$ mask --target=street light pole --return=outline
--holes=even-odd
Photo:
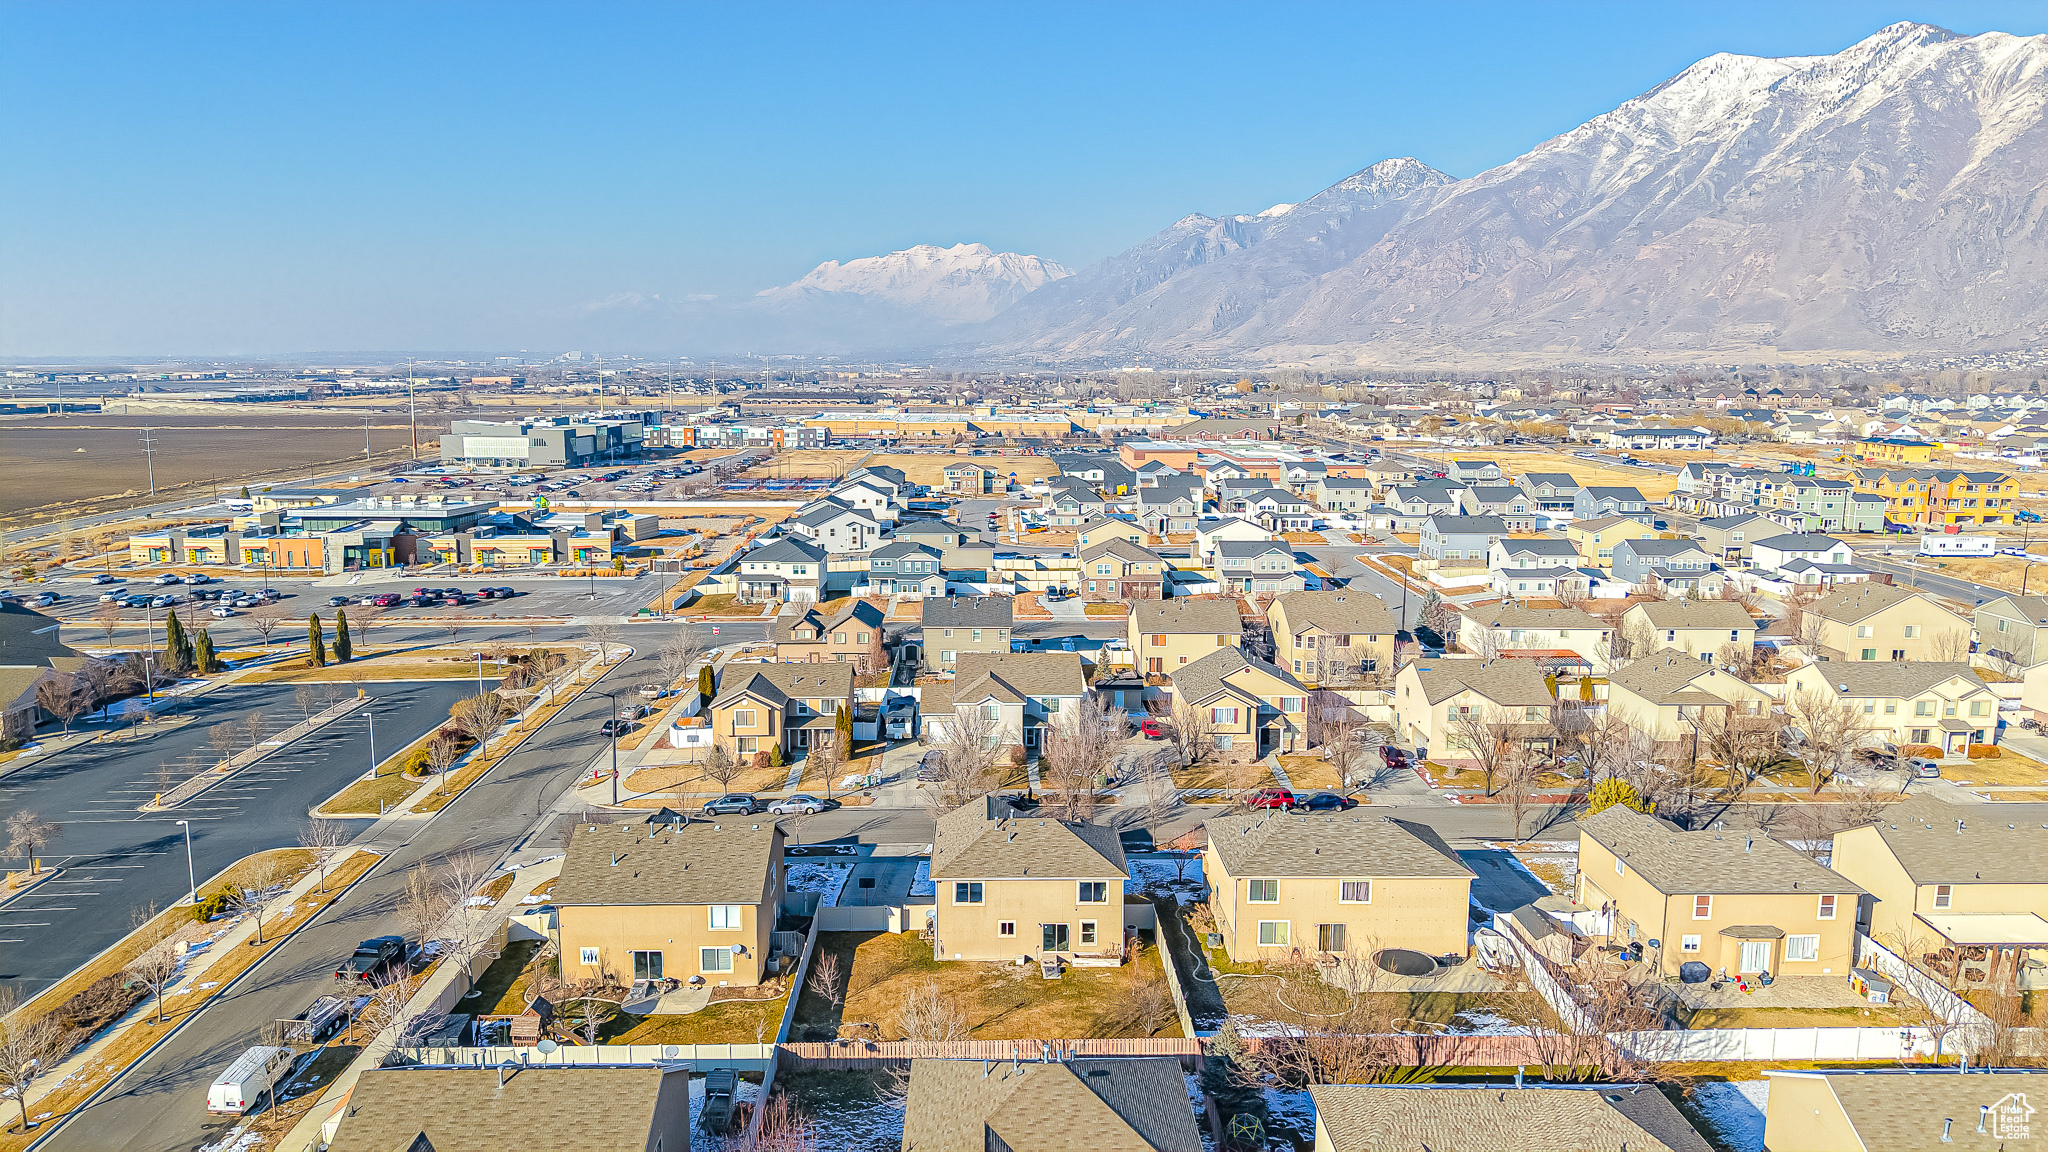
[[[609,719],[609,725],[611,736],[611,776],[612,804],[615,808],[619,803],[619,780],[617,756],[618,711],[616,692],[606,692],[605,694],[612,702],[612,713]]]
[[[196,888],[196,872],[194,868],[191,843],[190,821],[181,819],[175,822],[184,829],[185,842],[187,850],[188,862],[189,901],[193,904],[197,905]]]
[[[478,695],[484,694],[483,662],[483,656],[480,650],[477,655],[478,677]]]
[[[375,753],[374,736],[374,713],[366,710],[364,714],[368,724],[369,762],[372,778],[376,775],[378,763]]]

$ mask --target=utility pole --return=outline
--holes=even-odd
[[[365,439],[365,454],[366,458],[372,455],[370,436],[370,417],[366,415],[363,420]]]
[[[153,457],[156,440],[153,435],[153,428],[145,428],[145,435],[138,440],[143,446],[148,472],[148,480],[149,494],[153,497],[155,493],[153,471]]]
[[[414,395],[414,371],[412,358],[408,357],[408,397],[409,415],[411,426],[411,459],[416,461],[418,457],[418,442],[417,413]]]

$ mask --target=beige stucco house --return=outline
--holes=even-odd
[[[1385,602],[1375,594],[1358,589],[1292,592],[1276,597],[1267,611],[1275,648],[1275,662],[1310,684],[1346,684],[1354,680],[1383,683],[1394,667],[1395,634],[1399,626]]]
[[[1658,742],[1688,738],[1693,724],[1709,711],[1731,709],[1738,715],[1761,718],[1770,716],[1776,701],[1771,695],[1725,671],[1685,653],[1667,650],[1632,662],[1609,676],[1607,712]]]
[[[1147,674],[1169,674],[1223,647],[1239,645],[1243,636],[1237,598],[1222,597],[1213,599],[1179,598],[1164,601],[1133,603],[1127,620],[1127,637],[1139,672]]]
[[[935,887],[935,956],[941,960],[1000,961],[1056,956],[1070,960],[1121,960],[1125,939],[1124,882],[1129,875],[1118,833],[1109,827],[1018,813],[1005,798],[990,795],[938,817],[929,872]]]
[[[568,980],[605,977],[622,984],[644,979],[700,977],[710,985],[755,985],[777,970],[770,940],[782,888],[782,834],[773,819],[738,816],[671,824],[579,824],[572,831],[554,893],[562,974]]]
[[[1840,589],[1806,605],[1803,611],[1819,619],[1817,638],[1823,660],[1849,662],[1898,662],[1966,659],[1972,623],[1950,612],[1931,596],[1910,588],[1876,583],[1859,583]]]
[[[1731,644],[1744,651],[1754,646],[1757,624],[1738,602],[1719,599],[1677,599],[1637,603],[1622,615],[1621,628],[1624,638],[1647,637],[1651,651],[1669,648],[1705,661],[1720,662],[1720,652]]]
[[[1817,694],[1834,699],[1858,714],[1870,731],[1868,740],[1936,746],[1946,754],[1964,754],[1969,744],[1994,742],[1997,733],[1998,699],[1968,664],[1923,662],[1868,664],[1829,662],[1803,665],[1786,676],[1785,701],[1792,706]]]
[[[1457,641],[1468,652],[1488,655],[1512,652],[1541,653],[1548,657],[1575,657],[1595,673],[1603,673],[1611,666],[1612,631],[1606,623],[1576,608],[1532,608],[1509,604],[1496,604],[1460,613]]]
[[[1578,551],[1585,563],[1605,571],[1612,571],[1614,547],[1625,540],[1654,539],[1660,536],[1650,517],[1639,515],[1614,515],[1582,521],[1575,521],[1565,527],[1566,537]]]
[[[2048,1096],[2048,1071],[2004,1071],[1959,1075],[1950,1069],[1931,1068],[1876,1068],[1845,1071],[1764,1070],[1768,1083],[1763,1146],[1774,1152],[2019,1152],[2048,1144],[2048,1133],[2036,1111]]]
[[[1448,658],[1407,664],[1397,675],[1392,695],[1397,738],[1437,757],[1459,758],[1453,731],[1454,721],[1467,715],[1525,725],[1527,739],[1543,741],[1549,738],[1548,713],[1556,698],[1541,669],[1531,660],[1510,658],[1488,662],[1477,659]]]
[[[854,664],[733,664],[728,664],[720,676],[719,691],[708,710],[713,740],[737,756],[767,752],[779,745],[785,757],[809,746],[820,733],[833,731],[840,708],[853,709]]]
[[[1293,751],[1307,747],[1309,688],[1282,667],[1246,655],[1241,647],[1231,646],[1218,649],[1169,675],[1177,710],[1182,704],[1197,710],[1210,724],[1215,759],[1235,764],[1261,759],[1276,751]]]
[[[1352,812],[1293,814],[1265,811],[1211,818],[1203,872],[1210,885],[1210,904],[1228,955],[1237,962],[1278,959],[1294,951],[1370,954],[1387,947],[1409,948],[1433,955],[1465,955],[1472,872],[1431,827],[1359,809]]]
[[[1745,831],[1682,831],[1664,821],[1617,805],[1579,821],[1578,902],[1601,913],[1613,943],[1640,942],[1663,973],[1674,976],[1688,960],[1706,964],[1715,974],[1848,975],[1854,955],[1855,907],[1863,889],[1805,855],[1760,833]]]

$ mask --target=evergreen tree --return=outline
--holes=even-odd
[[[309,628],[308,635],[309,657],[311,664],[316,667],[324,667],[327,662],[327,656],[322,625],[317,612],[309,614]]]
[[[699,691],[702,704],[707,704],[712,700],[715,692],[715,679],[712,667],[708,663],[700,669],[699,678]]]
[[[251,498],[251,494],[248,486],[244,485],[241,490],[241,498],[247,500]]]
[[[192,666],[192,652],[190,642],[186,636],[181,621],[174,610],[166,614],[165,661],[170,671],[184,671]]]
[[[1591,791],[1588,803],[1589,810],[1594,814],[1616,805],[1640,812],[1648,812],[1651,806],[1641,796],[1638,790],[1633,784],[1615,777],[1608,777],[1601,780]]]
[[[350,638],[349,625],[344,608],[337,607],[335,615],[335,641],[333,649],[337,663],[348,663],[352,658],[352,643]]]
[[[224,665],[215,654],[213,643],[206,629],[202,627],[198,632],[194,644],[194,668],[201,673],[211,673],[223,670]]]
[[[853,728],[851,715],[846,705],[842,703],[838,708],[835,720],[835,729],[839,739],[839,746],[842,753],[850,755],[853,748]]]

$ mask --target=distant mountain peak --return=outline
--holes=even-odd
[[[1421,188],[1438,186],[1455,182],[1455,178],[1411,157],[1396,157],[1382,160],[1333,185],[1328,191],[1385,196],[1403,195]]]
[[[944,324],[972,323],[988,319],[1035,289],[1071,274],[1065,267],[1034,255],[995,251],[982,243],[960,243],[947,247],[923,243],[884,255],[822,263],[792,283],[760,292],[756,298],[769,303],[786,303],[817,294],[867,297],[916,311]]]

